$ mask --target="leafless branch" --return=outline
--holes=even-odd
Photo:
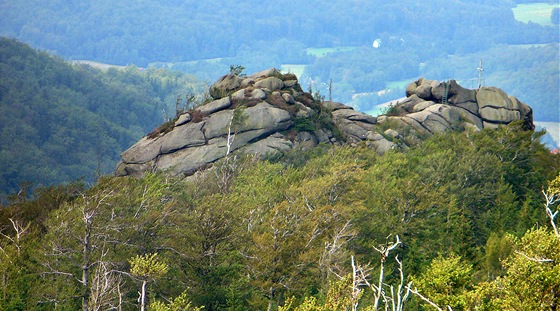
[[[17,250],[17,254],[19,255],[21,251],[21,239],[24,237],[28,230],[31,224],[30,221],[26,226],[22,225],[19,221],[8,218],[11,223],[15,233],[13,237],[7,235],[1,232],[0,231],[0,236],[1,236],[7,239],[15,246]],[[4,249],[0,247],[0,251],[1,250],[5,253]]]
[[[555,219],[555,218],[558,214],[559,210],[552,212],[552,211],[551,207],[557,203],[560,202],[560,195],[557,193],[549,193],[548,191],[542,190],[542,192],[545,198],[545,206],[546,212],[550,220],[552,226],[554,230],[556,237],[560,239],[560,233],[556,224]]]
[[[435,308],[439,311],[443,311],[443,309],[426,297],[424,296],[420,293],[418,291],[416,288],[412,289],[411,286],[411,285],[407,285],[407,289],[413,294],[420,298],[422,300]],[[450,306],[446,306],[449,311],[453,311],[453,310]]]
[[[515,253],[522,256],[523,257],[528,260],[539,263],[554,263],[555,261],[553,259],[543,258],[530,257],[523,253],[518,251],[515,252]]]

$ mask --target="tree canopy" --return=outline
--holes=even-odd
[[[0,196],[5,199],[6,195],[19,191],[21,183],[30,182],[36,185],[49,185],[69,182],[84,177],[89,183],[97,176],[110,173],[119,159],[119,153],[167,119],[175,115],[176,103],[180,98],[180,105],[185,105],[184,99],[189,94],[202,94],[202,83],[193,77],[181,73],[158,69],[145,70],[132,66],[121,69],[98,70],[86,65],[73,65],[57,57],[36,50],[16,40],[0,38],[0,130]]]
[[[539,133],[523,130],[518,123],[479,132],[453,132],[437,135],[405,152],[391,151],[380,157],[365,147],[320,147],[262,161],[249,156],[236,158],[237,166],[227,189],[220,186],[219,174],[208,171],[183,180],[148,173],[144,178],[104,177],[88,190],[78,184],[43,188],[33,200],[19,200],[0,208],[0,271],[3,281],[0,285],[0,308],[20,310],[29,309],[53,310],[64,306],[71,309],[122,308],[126,310],[138,308],[138,288],[145,287],[146,307],[165,310],[179,306],[186,308],[202,307],[206,310],[257,310],[283,308],[287,310],[324,310],[349,303],[371,308],[376,294],[363,284],[351,283],[352,265],[358,266],[372,284],[379,276],[380,263],[385,265],[384,287],[399,284],[398,271],[403,271],[404,285],[413,280],[414,287],[399,287],[401,291],[415,291],[439,306],[450,305],[455,310],[467,309],[476,304],[491,310],[502,310],[521,301],[526,306],[534,306],[533,296],[524,293],[540,291],[549,298],[551,288],[557,288],[556,238],[544,208],[543,188],[556,189],[560,160],[539,142]],[[421,310],[427,306],[420,296],[412,295],[402,301],[412,310]],[[395,235],[401,238],[384,261],[380,261],[380,251]],[[525,257],[555,261],[540,266]],[[378,306],[390,303],[388,287]],[[542,276],[526,277],[528,271],[537,271]],[[548,205],[553,213],[558,208],[552,200]]]

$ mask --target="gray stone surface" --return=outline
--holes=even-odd
[[[228,96],[220,99],[211,102],[207,104],[196,108],[196,110],[198,110],[202,113],[206,115],[208,115],[218,111],[223,110],[227,108],[231,105],[231,101]]]
[[[281,90],[284,86],[284,83],[279,79],[275,77],[269,77],[262,80],[257,81],[254,85],[255,88],[259,88],[268,90],[269,91]]]
[[[191,119],[191,115],[189,113],[185,113],[181,115],[180,115],[176,122],[175,121],[175,126],[179,126],[184,124],[190,122],[192,118]]]
[[[204,135],[201,130],[205,123],[204,122],[196,123],[191,122],[181,126],[175,128],[169,133],[161,138],[162,142],[160,154],[166,154],[180,149],[185,148],[196,146],[204,145],[206,141]]]
[[[243,80],[242,78],[236,75],[232,74],[227,74],[219,79],[219,80],[210,87],[209,92],[211,97],[215,99],[220,99],[225,97],[232,91],[240,87]]]
[[[463,88],[454,81],[450,80],[447,105],[441,102],[443,84],[434,80],[420,79],[407,86],[407,97],[395,103],[399,115],[374,117],[355,110],[350,106],[330,101],[322,102],[323,110],[316,107],[308,94],[303,94],[296,79],[285,83],[277,77],[282,77],[277,70],[269,69],[244,78],[229,74],[223,77],[210,87],[210,91],[215,100],[179,117],[170,131],[153,138],[144,137],[121,154],[122,162],[117,166],[116,174],[120,176],[128,175],[138,177],[151,170],[161,170],[173,175],[190,175],[210,167],[212,163],[224,157],[227,152],[254,154],[264,157],[272,153],[285,152],[293,148],[308,149],[320,143],[338,146],[344,143],[354,145],[363,143],[379,154],[395,149],[405,149],[432,134],[458,129],[478,131],[484,128],[493,128],[517,120],[523,120],[528,128],[532,128],[533,124],[531,108],[498,88],[484,87],[476,91]],[[295,131],[293,127],[296,118],[309,118],[308,122],[313,129]],[[324,128],[315,128],[320,112]],[[241,112],[240,118],[232,124],[232,118],[237,111]]]

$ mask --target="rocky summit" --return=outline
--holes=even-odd
[[[359,112],[350,107],[337,102],[323,101],[302,90],[295,75],[282,73],[275,69],[269,69],[249,76],[230,74],[224,76],[210,87],[209,92],[213,100],[179,116],[142,139],[121,154],[122,161],[118,164],[116,174],[122,176],[130,175],[138,177],[149,171],[159,170],[174,175],[191,175],[200,170],[211,167],[213,163],[230,154],[252,154],[262,157],[288,151],[295,148],[308,149],[320,144],[356,144],[363,143],[381,155],[391,149],[406,148],[428,136],[451,130],[470,130],[479,131],[485,128],[492,128],[515,121],[522,121],[527,129],[533,130],[532,109],[496,87],[482,87],[477,90],[465,89],[452,80],[447,82],[419,79],[408,86],[406,92],[407,97],[387,107],[386,114],[376,117]]]

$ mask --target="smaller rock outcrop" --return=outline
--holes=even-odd
[[[120,155],[122,159],[117,168],[117,175],[142,176],[146,171],[161,170],[174,175],[189,175],[206,168],[231,153],[255,154],[262,157],[276,153],[282,153],[295,148],[308,149],[320,144],[365,144],[380,154],[396,148],[405,148],[427,136],[451,130],[462,129],[480,130],[484,128],[492,128],[522,119],[527,129],[534,129],[531,108],[495,87],[483,87],[478,90],[465,89],[454,81],[444,82],[421,79],[410,84],[406,90],[407,97],[388,108],[388,114],[376,117],[359,112],[346,105],[331,101],[319,102],[301,88],[294,74],[281,74],[277,69],[270,69],[247,76],[225,75],[210,87],[210,94],[213,100],[179,116],[174,120],[139,141]]]
[[[495,128],[503,124],[508,124],[517,120],[522,120],[526,129],[534,130],[533,117],[531,108],[514,97],[508,95],[503,91],[495,87],[482,87],[477,90],[463,88],[454,79],[447,82],[440,82],[421,78],[407,86],[406,91],[407,98],[390,108],[391,112],[389,118],[382,119],[405,124],[420,133],[427,134],[433,134],[448,130],[468,128],[478,130],[485,128]]]

